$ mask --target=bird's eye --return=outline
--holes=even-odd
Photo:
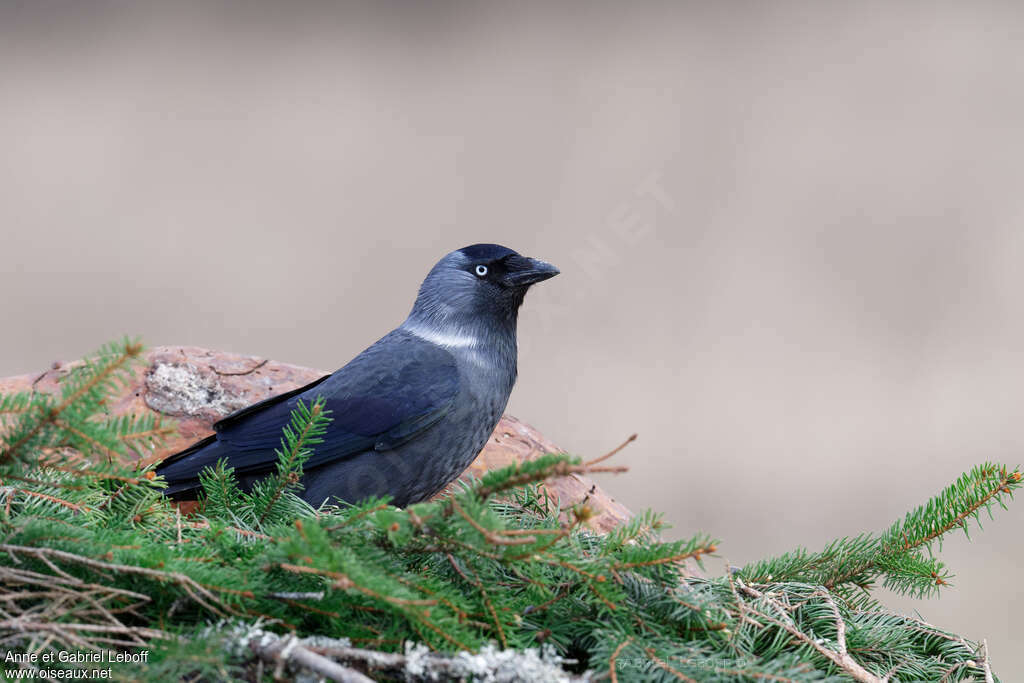
[[[488,274],[488,270],[487,266],[481,264],[475,267],[475,271],[476,275],[480,277],[484,277]]]

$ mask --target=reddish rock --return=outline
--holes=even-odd
[[[137,459],[144,465],[159,461],[212,433],[212,423],[237,409],[310,382],[325,374],[321,371],[255,357],[208,350],[197,347],[163,347],[151,348],[145,355],[145,363],[135,370],[132,382],[108,403],[114,415],[151,412],[174,419],[178,428],[157,451]],[[547,453],[563,451],[527,424],[506,414],[501,420],[481,453],[461,477],[478,476],[490,470],[533,459]],[[586,476],[572,475],[550,479],[545,485],[550,495],[565,509],[585,500],[596,513],[588,522],[596,531],[608,531],[629,517],[631,513]],[[29,390],[57,392],[59,381],[76,363],[58,364],[42,373],[0,379],[0,394]]]

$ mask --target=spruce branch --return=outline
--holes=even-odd
[[[961,529],[969,536],[969,522],[977,520],[982,510],[989,510],[994,503],[1005,508],[1005,499],[1021,486],[1021,471],[1001,465],[986,463],[973,468],[925,504],[913,510],[880,535],[868,534],[835,540],[819,553],[811,553],[801,548],[776,558],[761,561],[744,567],[740,574],[751,584],[792,581],[816,584],[838,591],[848,599],[855,599],[857,593],[866,594],[879,576],[883,577],[885,586],[899,592],[923,597],[948,584],[951,576],[940,561],[931,555],[931,545],[955,529]]]
[[[175,425],[168,423],[160,416],[130,414],[108,418],[104,425],[105,430],[115,435],[119,441],[137,454],[141,455],[146,451],[151,451],[164,440],[174,434],[177,429]]]
[[[661,539],[661,516],[642,512],[606,535],[595,534],[584,523],[594,512],[586,502],[565,510],[540,486],[548,477],[624,469],[604,465],[611,454],[586,462],[557,453],[489,473],[439,499],[398,509],[379,499],[313,509],[296,495],[303,465],[315,450],[329,416],[315,404],[298,408],[283,435],[275,475],[247,493],[225,461],[201,473],[203,505],[190,517],[167,503],[151,473],[125,470],[101,446],[123,453],[153,444],[165,435],[159,422],[108,417],[102,407],[117,381],[96,379],[111,358],[66,376],[60,400],[32,394],[0,399],[0,448],[22,439],[40,419],[46,421],[0,469],[0,647],[36,652],[101,647],[152,651],[154,660],[136,676],[150,680],[251,678],[261,671],[399,677],[520,676],[577,673],[616,680],[813,681],[831,678],[896,681],[993,679],[987,648],[915,618],[889,613],[875,603],[869,592],[877,580],[918,596],[949,582],[949,574],[932,552],[935,541],[1006,501],[1020,485],[1020,471],[989,465],[974,469],[933,500],[882,533],[837,540],[817,554],[802,549],[722,576],[698,577],[686,565],[716,553],[720,542],[702,534],[670,543]],[[210,627],[211,618],[259,616],[258,627],[225,621]],[[73,394],[73,401],[52,420],[45,416]],[[86,457],[74,456],[66,444],[81,446]],[[537,656],[538,644],[557,659]]]
[[[580,464],[578,459],[551,454],[534,460],[516,464],[503,469],[490,472],[483,476],[478,484],[473,490],[480,499],[485,500],[500,493],[554,477],[588,473],[619,473],[627,471],[628,467],[597,467]]]
[[[0,395],[0,420],[2,420],[4,415],[17,415],[22,414],[28,411],[32,404],[32,392],[19,392],[12,394]]]
[[[63,383],[61,401],[55,402],[50,396],[34,394],[22,411],[22,418],[11,434],[5,436],[4,445],[0,452],[0,464],[9,463],[17,457],[21,457],[30,446],[49,445],[42,437],[62,418],[65,426],[70,422],[80,427],[85,424],[85,420],[80,419],[82,415],[95,413],[106,395],[112,394],[118,383],[126,381],[126,374],[134,360],[139,358],[144,348],[138,341],[125,339],[122,343],[105,345],[95,356],[83,361]]]
[[[285,492],[292,492],[299,488],[303,465],[313,453],[313,447],[320,443],[330,421],[330,410],[325,408],[325,399],[319,395],[309,408],[303,401],[299,400],[292,414],[291,423],[283,428],[282,447],[276,450],[278,457],[276,474],[255,485],[252,497],[254,512],[257,516],[257,526],[261,526],[272,515],[278,513],[278,503]]]
[[[121,460],[127,453],[126,447],[151,446],[174,429],[150,417],[138,419],[139,429],[134,428],[136,421],[131,418],[110,418],[102,414],[107,397],[130,380],[132,367],[140,358],[143,348],[137,341],[126,339],[121,342],[105,345],[95,354],[72,366],[70,372],[60,382],[60,398],[31,391],[0,397],[0,417],[8,417],[0,423],[0,476],[18,477],[17,471],[45,465],[53,466],[61,462],[52,457],[55,451],[61,455],[70,447],[88,457],[99,453],[109,464]],[[66,458],[61,469],[68,471],[68,464],[75,458]],[[87,472],[74,472],[75,477],[90,476]]]

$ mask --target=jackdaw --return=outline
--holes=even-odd
[[[267,399],[229,415],[214,425],[215,434],[164,460],[155,471],[169,483],[163,493],[182,498],[200,488],[198,473],[223,459],[233,468],[244,489],[275,470],[282,431],[299,399],[308,405],[321,395],[332,418],[320,443],[304,466],[302,497],[314,507],[336,498],[353,503],[372,496],[390,496],[393,505],[403,506],[431,498],[464,471],[483,447],[503,413],[517,375],[517,313],[530,286],[559,274],[555,266],[495,244],[477,244],[449,253],[434,266],[421,285],[411,312],[404,322],[337,371],[300,388]]]

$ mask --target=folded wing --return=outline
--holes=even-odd
[[[162,462],[157,470],[169,483],[168,494],[198,487],[198,472],[224,458],[240,474],[271,473],[277,461],[275,450],[280,447],[283,427],[289,423],[291,413],[300,399],[309,405],[319,396],[323,397],[332,419],[323,438],[306,464],[306,469],[348,457],[367,450],[388,450],[407,442],[438,422],[450,411],[459,387],[458,374],[453,356],[444,349],[401,332],[393,332],[335,373],[292,391],[265,400],[229,415],[214,425],[215,434]]]

